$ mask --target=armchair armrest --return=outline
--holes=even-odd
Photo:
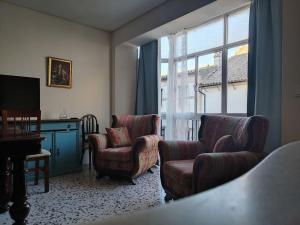
[[[160,136],[156,135],[145,135],[147,136],[142,136],[137,138],[134,143],[132,149],[134,156],[134,165],[135,165],[131,176],[135,177],[143,173],[153,166],[157,161],[158,159],[158,143],[161,138]]]
[[[89,135],[88,136],[88,141],[92,149],[94,154],[95,154],[100,151],[109,147],[109,142],[108,135],[106,134],[91,134]]]
[[[147,136],[142,136],[137,138],[133,144],[133,150],[135,154],[143,151],[147,151],[156,148],[154,149],[158,149],[158,143],[161,139],[162,138],[158,135],[145,135]]]
[[[197,193],[222,184],[238,177],[245,173],[251,169],[255,166],[264,158],[265,154],[246,151],[240,152],[211,153],[200,154],[195,160],[193,168],[193,193]]]
[[[158,145],[160,155],[161,163],[163,163],[167,161],[176,160],[183,160],[192,159],[196,158],[196,156],[202,153],[204,153],[208,151],[207,147],[200,141],[160,141]]]

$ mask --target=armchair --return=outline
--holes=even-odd
[[[92,151],[93,151],[93,165],[98,174],[99,178],[105,175],[113,176],[114,175],[126,177],[134,185],[134,178],[135,178],[147,171],[158,161],[158,143],[160,139],[159,135],[158,135],[160,119],[158,115],[147,115],[139,116],[127,115],[119,116],[113,115],[112,128],[123,127],[127,127],[130,136],[132,141],[132,146],[113,148],[110,142],[107,134],[92,134],[88,136],[88,140]]]
[[[233,179],[243,174],[252,168],[264,158],[263,150],[267,135],[268,127],[268,123],[267,119],[261,116],[243,117],[217,116],[203,115],[201,118],[201,126],[199,130],[198,141],[161,141],[158,143],[161,162],[161,177],[162,185],[166,193],[165,200],[176,199],[191,195],[208,189],[224,183]]]

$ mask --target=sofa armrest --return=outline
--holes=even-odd
[[[207,152],[208,150],[203,143],[204,142],[196,141],[160,141],[158,145],[161,163],[162,164],[167,161],[176,160],[183,160],[192,159],[196,158],[197,155]]]
[[[234,179],[240,176],[248,171],[258,164],[264,157],[266,155],[263,153],[257,153],[246,151],[240,152],[213,153],[202,154],[196,157],[193,167],[193,193],[197,193],[217,186]]]
[[[108,148],[109,146],[109,142],[108,135],[106,134],[91,134],[89,135],[88,136],[88,140],[89,144],[92,149],[93,153],[96,154],[102,150]]]

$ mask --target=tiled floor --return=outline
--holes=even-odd
[[[127,214],[139,210],[158,206],[163,203],[164,193],[161,186],[158,168],[153,168],[154,174],[147,173],[140,177],[136,181],[137,185],[130,185],[126,180],[103,178],[97,181],[95,171],[90,172],[86,169],[80,173],[67,175],[56,177],[50,179],[50,193],[42,193],[43,189],[42,183],[37,186],[28,185],[28,190],[30,197],[31,210],[28,219],[28,225],[44,224],[51,225],[58,225],[73,224],[105,219],[113,216]],[[8,213],[0,214],[0,225],[11,225],[13,221],[10,218]]]

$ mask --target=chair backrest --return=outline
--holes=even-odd
[[[99,126],[98,121],[95,115],[91,114],[86,114],[88,115],[84,115],[81,119],[82,136],[83,135],[99,133]]]
[[[159,130],[160,122],[160,117],[157,115],[151,114],[149,115],[113,115],[112,118],[113,119],[112,126],[113,128],[120,127],[127,127],[130,136],[133,141],[137,138],[141,136],[149,135],[154,134],[158,134]]]
[[[40,132],[41,124],[41,112],[40,110],[36,111],[19,111],[5,110],[1,110],[2,124],[4,125],[2,125],[4,129],[12,128],[16,130],[17,129],[27,132],[33,131],[38,132]],[[36,127],[35,130],[31,130],[33,120],[35,120]]]
[[[203,115],[201,118],[201,125],[199,131],[199,140],[203,141],[208,147],[210,151],[212,151],[217,140],[221,137],[225,135],[232,135],[235,140],[237,145],[238,151],[246,151],[259,152],[263,151],[268,131],[268,121],[264,116],[241,117],[222,116],[216,115]]]

